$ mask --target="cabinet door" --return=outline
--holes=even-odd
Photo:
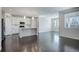
[[[37,21],[36,19],[32,19],[32,23],[31,26],[32,28],[36,28],[36,24],[37,26],[36,22],[37,24],[36,20]]]
[[[26,18],[24,22],[25,22],[25,28],[31,28],[31,19],[30,18]]]
[[[14,25],[18,25],[20,20],[21,19],[17,17],[13,17],[11,18],[12,20],[12,24]]]
[[[12,33],[12,19],[10,18],[5,18],[5,35],[11,35]]]

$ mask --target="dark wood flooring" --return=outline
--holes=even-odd
[[[40,47],[42,52],[79,52],[79,40],[77,39],[73,39],[64,37],[60,37],[58,32],[48,32],[44,33],[40,33],[39,36],[39,41],[38,39],[39,43],[39,47]]]
[[[11,36],[6,36],[5,45],[5,50],[3,51],[8,52],[37,52],[38,50],[38,49],[37,46],[38,48],[37,43],[37,36],[36,35],[32,36],[30,36],[21,38],[20,39],[18,35],[13,35]]]
[[[79,50],[79,40],[62,37],[59,37],[59,33],[57,32],[46,32],[44,33],[40,33],[38,37],[36,35],[32,36],[31,36],[20,38],[19,37],[16,33],[16,35],[12,35],[6,36],[6,38],[3,44],[4,48],[3,46],[3,51],[6,52],[78,52]]]

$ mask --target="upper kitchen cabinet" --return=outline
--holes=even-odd
[[[35,17],[32,17],[31,29],[32,28],[37,28],[37,19],[39,18]]]
[[[25,27],[26,28],[31,28],[31,17],[26,17],[25,19],[24,17]]]
[[[29,28],[29,29],[33,28],[37,28],[37,19],[39,18],[35,17],[27,17],[22,20],[20,21],[25,23],[24,27],[25,26],[24,28]],[[24,21],[23,22],[23,20],[24,20]]]

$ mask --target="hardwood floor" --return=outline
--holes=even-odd
[[[10,36],[6,36],[5,45],[5,51],[8,52],[37,52],[38,51],[37,44],[37,36],[35,35],[36,36],[32,36],[28,37],[30,36],[21,38],[20,39],[18,35],[14,35]]]
[[[79,43],[79,40],[62,37],[59,37],[59,33],[57,32],[46,32],[44,33],[40,33],[38,37],[36,35],[32,36],[31,36],[20,38],[19,37],[16,33],[16,35],[12,35],[6,36],[6,38],[4,42],[3,43],[3,51],[6,52],[79,52],[79,45],[78,47]]]
[[[60,37],[59,34],[60,33],[54,32],[47,32],[45,33],[40,33],[39,36],[39,47],[40,47],[42,52],[79,52],[79,40],[75,39],[68,38],[64,37]]]

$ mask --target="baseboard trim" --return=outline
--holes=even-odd
[[[60,38],[64,38],[76,40],[79,40],[79,39],[72,38],[70,37],[60,36]]]

